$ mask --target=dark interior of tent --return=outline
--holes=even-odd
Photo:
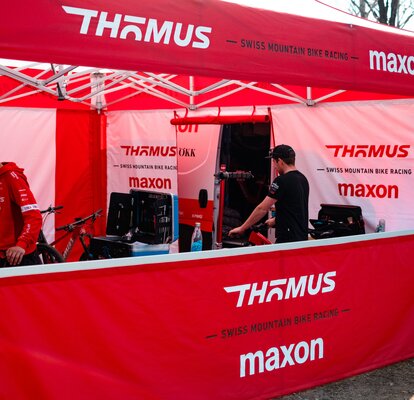
[[[225,165],[227,171],[234,172],[240,171],[245,172],[251,172],[253,178],[241,178],[227,179],[225,183],[223,225],[223,245],[229,244],[233,241],[229,241],[227,235],[229,230],[242,224],[261,200],[266,196],[270,180],[270,160],[265,158],[268,155],[270,146],[270,124],[266,123],[243,123],[239,124],[222,125],[221,148],[219,156],[219,165]],[[241,241],[247,238],[242,236]]]

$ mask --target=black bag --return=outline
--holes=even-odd
[[[361,207],[352,205],[325,204],[321,204],[321,208],[318,214],[318,219],[310,219],[310,222],[314,228],[309,231],[312,238],[317,239],[337,237],[356,235],[365,233],[365,227]]]

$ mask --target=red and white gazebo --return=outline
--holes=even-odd
[[[354,130],[369,123],[371,138],[378,132],[378,143],[357,149],[376,155],[380,146],[397,146],[396,160],[407,164],[389,167],[407,172],[406,176],[383,174],[389,181],[398,180],[398,197],[388,199],[404,230],[320,241],[183,254],[4,269],[0,271],[0,290],[3,316],[0,331],[2,353],[0,398],[204,399],[266,399],[357,374],[414,356],[413,254],[414,234],[405,188],[413,186],[410,163],[414,156],[409,134],[412,125],[414,85],[414,33],[362,20],[313,0],[247,0],[231,1],[207,0],[134,2],[68,0],[8,2],[0,17],[0,123],[0,158],[14,160],[26,167],[34,191],[47,203],[65,204],[65,214],[56,217],[56,226],[67,222],[66,217],[106,206],[111,183],[108,140],[119,112],[132,112],[138,120],[146,111],[153,116],[215,116],[218,109],[227,115],[271,112],[277,139],[292,141],[306,167],[315,168],[320,143],[311,130],[338,131],[338,137],[364,138],[364,133]],[[380,173],[374,169],[364,187],[378,198]],[[340,143],[324,141],[331,154],[349,155],[346,141]],[[327,182],[316,175],[313,191]],[[294,138],[291,132],[303,129],[303,136]],[[372,158],[380,164],[392,157]],[[331,168],[344,168],[340,161]]]

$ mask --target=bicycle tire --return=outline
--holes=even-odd
[[[53,247],[49,245],[41,243],[37,243],[37,250],[39,255],[42,262],[42,264],[46,264],[63,263],[64,259],[62,255]]]

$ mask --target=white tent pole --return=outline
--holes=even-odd
[[[162,98],[162,99],[170,101],[177,104],[183,105],[188,108],[188,104],[186,104],[173,97],[166,94],[156,89],[154,88],[156,87],[150,86],[146,87],[145,85],[140,84],[140,89],[133,87],[136,90],[141,90],[146,93]],[[132,82],[135,81],[133,78],[129,78]]]
[[[49,89],[42,84],[42,82],[36,79],[31,78],[28,76],[16,71],[14,71],[11,69],[0,65],[0,69],[1,75],[4,75],[17,80],[26,84],[29,85],[53,95],[55,95],[55,92],[53,90]]]
[[[252,82],[248,84],[236,81],[232,81],[240,87],[210,99],[198,104],[198,107],[201,107],[220,99],[229,96],[247,88],[253,90],[265,93],[275,97],[286,99],[298,103],[302,103],[306,104],[305,100],[299,97],[292,97],[288,96],[265,89],[254,86],[257,82]]]
[[[222,98],[229,96],[245,89],[244,87],[239,87],[229,92],[224,93],[220,95],[207,100],[203,102],[198,104],[198,107],[201,107],[211,103]]]
[[[183,94],[191,96],[192,95],[191,90],[189,90],[179,85],[172,82],[168,81],[160,75],[157,75],[152,73],[146,72],[147,75],[155,79],[160,82],[165,83],[166,86],[158,85],[164,87],[170,90],[174,90]],[[154,81],[150,80],[146,80],[152,83]]]
[[[333,92],[324,96],[318,97],[320,98],[315,99],[315,103],[318,103],[343,93],[347,91],[345,90],[339,90],[334,92]]]
[[[249,84],[245,84],[241,82],[239,84],[249,88],[250,89],[260,92],[268,94],[272,96],[281,98],[289,100],[293,102],[302,103],[304,102],[304,100],[297,96],[293,96],[295,97],[285,95],[265,89],[255,86],[258,82],[253,82]]]
[[[108,106],[115,104],[123,100],[128,99],[141,94],[146,93],[181,106],[187,109],[188,105],[183,102],[166,95],[159,91],[155,92],[156,83],[146,86],[144,81],[137,82],[134,78],[127,78],[133,83],[129,84],[125,82],[121,82],[120,85],[125,86],[120,88],[118,90],[122,90],[126,88],[131,88],[137,91],[136,92],[118,99],[106,104]],[[170,79],[174,79],[177,75],[168,75],[162,78],[166,82],[170,80]],[[111,92],[116,90],[118,89],[113,89]],[[139,88],[136,86],[139,85]]]
[[[0,65],[0,69],[1,75],[4,75],[17,80],[21,82],[27,83],[29,85],[34,86],[38,86],[40,85],[40,81],[36,79],[32,78],[13,69],[3,66]]]
[[[44,81],[43,82],[44,85],[48,85],[48,84],[52,83],[69,72],[78,67],[76,66],[70,66],[70,67],[60,70],[60,71]],[[53,67],[53,64],[52,65]]]
[[[142,89],[138,90],[137,88],[137,93],[134,93],[123,97],[106,104],[105,107],[107,107],[138,95],[144,92],[149,92],[147,91]],[[161,99],[169,101],[178,105],[184,108],[188,108],[189,106],[188,104],[172,98],[165,98],[164,96],[153,93],[148,93],[151,95],[155,97],[161,98]]]
[[[37,90],[35,90],[18,95],[10,97],[4,98],[0,98],[0,104],[3,103],[25,97],[30,96],[34,94],[40,93],[43,91],[39,89]]]
[[[152,78],[152,79],[146,77],[141,75],[137,72],[132,75],[136,76],[139,80],[153,84],[155,83],[156,85],[164,88],[168,90],[174,91],[187,96],[191,94],[189,90],[171,82],[165,82],[165,79],[161,78],[154,74],[145,72],[146,74]],[[153,80],[156,79],[156,81]]]
[[[196,105],[195,107],[194,90],[194,76],[189,76],[189,85],[190,93],[191,93],[189,97],[189,108],[190,110],[194,110],[198,107]]]
[[[206,93],[214,90],[221,89],[225,87],[234,83],[236,81],[230,80],[221,80],[221,81],[206,87],[203,89],[199,90],[195,92],[195,95],[198,95]]]
[[[280,90],[296,98],[301,101],[301,102],[306,103],[306,100],[301,96],[293,92],[278,84],[274,84],[272,83],[271,85]]]
[[[308,106],[312,106],[315,105],[315,101],[312,98],[312,89],[311,87],[307,87],[307,98],[306,103]]]
[[[26,83],[22,83],[22,84],[18,86],[6,93],[0,96],[0,100],[6,99],[4,100],[6,101],[11,100],[17,98],[19,98],[19,96],[9,97],[11,98],[7,99],[10,95],[20,90],[26,86],[28,85]],[[49,71],[46,70],[42,71],[37,75],[36,74],[35,79],[40,77],[48,72]],[[41,90],[36,90],[28,93],[31,93],[29,94],[39,93],[40,91]]]
[[[112,86],[116,83],[129,78],[133,73],[134,72],[118,71],[104,77],[107,80],[112,80],[115,82],[111,84],[109,85]],[[74,92],[75,93],[81,91],[93,85],[90,81],[89,83],[84,85],[68,91],[68,95],[72,96]],[[92,73],[99,72],[99,70],[96,70]],[[128,76],[124,76],[125,73]],[[117,78],[116,82],[114,79]]]

